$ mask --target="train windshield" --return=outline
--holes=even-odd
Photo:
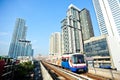
[[[85,63],[84,60],[84,56],[82,55],[73,55],[72,58],[73,63],[76,64]]]
[[[68,62],[68,58],[62,58],[63,63],[64,62]]]

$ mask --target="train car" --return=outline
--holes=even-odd
[[[80,71],[84,72],[87,72],[88,70],[88,68],[86,64],[84,59],[84,55],[79,53],[75,53],[73,54],[65,54],[62,56],[62,60],[61,64],[62,68],[65,68],[71,70],[73,72],[82,72]]]

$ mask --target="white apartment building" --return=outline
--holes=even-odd
[[[104,34],[108,34],[110,36],[115,36],[120,42],[120,1],[118,0],[92,0],[93,2],[94,8],[95,10],[98,23],[101,35]]]
[[[80,9],[75,6],[72,4],[68,7],[67,16],[67,17],[61,21],[62,27],[61,26],[62,32],[62,52],[65,53],[77,53],[75,52],[79,53],[83,51],[82,48],[83,50],[83,46],[82,33],[80,25],[80,18],[79,20],[80,15],[79,12],[80,14]]]
[[[61,55],[61,36],[60,32],[55,32],[51,34],[50,39],[50,43],[49,52],[50,58],[54,59],[54,60],[60,57]]]

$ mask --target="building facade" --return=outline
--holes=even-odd
[[[119,55],[120,51],[120,49],[119,51],[120,46],[118,42],[116,42],[116,38],[114,37],[113,37],[106,35],[101,35],[103,36],[93,37],[88,40],[84,41],[84,50],[86,54],[87,57],[92,57],[94,61],[95,67],[100,67],[102,65],[107,66],[111,66],[111,68],[117,68],[115,69],[120,70],[120,58],[119,60],[120,53]]]
[[[80,13],[80,22],[82,30],[83,38],[84,41],[94,36],[94,33],[92,24],[89,11],[85,8],[81,10]]]
[[[110,36],[116,36],[116,37],[120,42],[120,4],[119,0],[92,0],[93,2],[94,7],[96,14],[98,23],[100,30],[101,35],[104,34],[108,34]]]
[[[109,53],[108,44],[106,38],[106,36],[102,35],[104,36],[92,37],[91,39],[84,41],[84,50],[86,54],[87,57],[98,56],[110,56]]]
[[[68,7],[67,16],[67,17],[61,21],[62,27],[61,26],[62,32],[62,45],[63,43],[62,48],[62,52],[65,53],[81,53],[79,52],[83,53],[83,39],[85,40],[91,38],[89,37],[94,36],[92,26],[91,20],[90,18],[89,11],[86,9],[81,10],[72,4]],[[92,30],[88,30],[91,29],[92,29]]]
[[[61,36],[60,32],[55,32],[53,33],[52,33],[50,37],[50,41],[49,54],[51,57],[55,59],[60,57],[61,55]]]
[[[31,48],[31,44],[26,42],[26,37],[27,27],[25,25],[26,23],[24,19],[18,18],[17,17],[16,21],[13,33],[11,43],[10,44],[8,56],[12,58],[17,58],[19,56],[30,56],[30,55],[29,51],[33,50]]]

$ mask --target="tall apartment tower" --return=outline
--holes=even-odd
[[[82,30],[83,38],[84,41],[89,39],[94,36],[94,33],[92,24],[89,11],[85,8],[81,10],[80,13],[80,22]]]
[[[67,16],[67,17],[61,21],[62,27],[61,26],[62,32],[62,52],[65,53],[78,53],[83,52],[83,40],[89,39],[90,37],[94,36],[93,32],[94,31],[89,29],[92,29],[92,25],[89,13],[90,12],[86,9],[84,9],[80,11],[81,10],[72,4],[68,7]]]
[[[25,50],[24,52],[25,49],[24,48],[25,43],[22,43],[18,41],[21,40],[25,40],[26,38],[26,33],[27,27],[25,25],[25,20],[23,19],[17,18],[16,21],[13,34],[12,37],[11,43],[10,44],[8,56],[13,58],[17,58],[17,56],[25,55],[24,54]]]
[[[57,57],[59,57],[61,54],[61,36],[60,32],[55,32],[51,34],[50,39],[50,46],[49,51],[50,55]]]
[[[93,2],[94,7],[96,14],[97,19],[100,30],[101,35],[104,34],[108,34],[110,36],[116,36],[119,41],[120,39],[120,4],[119,0],[92,0]]]

